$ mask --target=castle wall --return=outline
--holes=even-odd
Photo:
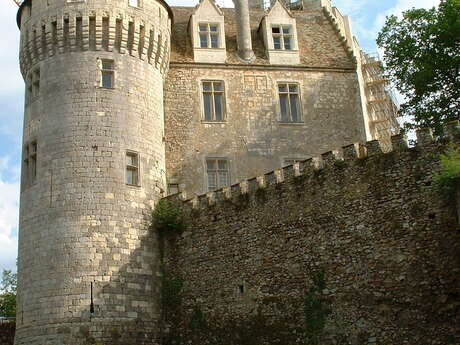
[[[189,65],[185,66],[172,64],[170,69],[165,87],[165,125],[168,183],[181,183],[188,192],[200,193],[206,191],[206,178],[205,161],[207,157],[223,157],[229,159],[231,183],[281,167],[285,159],[301,158],[305,159],[351,142],[365,141],[365,136],[360,103],[357,76],[354,71],[343,71],[267,68],[247,68],[208,66],[204,67]],[[225,86],[226,121],[221,123],[203,123],[203,113],[201,80],[222,80]],[[281,123],[278,90],[278,82],[298,83],[302,108],[302,123]]]
[[[19,234],[18,291],[16,344],[37,344],[72,345],[102,343],[121,344],[151,344],[157,342],[159,310],[156,297],[159,290],[158,282],[147,279],[157,273],[156,240],[147,234],[151,208],[163,193],[165,178],[163,95],[163,77],[167,64],[170,23],[167,7],[160,2],[144,0],[142,8],[131,8],[126,1],[94,1],[78,2],[33,0],[30,18],[30,1],[23,6],[21,21],[21,70],[26,81],[27,92],[24,125],[24,160],[29,157],[29,162],[23,164]],[[138,153],[139,183],[127,184],[127,150]],[[110,60],[114,67],[114,84],[107,88],[101,86],[103,59]],[[25,153],[36,145],[36,174],[32,170],[32,157]]]
[[[188,228],[181,236],[165,235],[166,252],[164,281],[180,297],[176,315],[168,319],[170,331],[166,336],[186,343],[190,340],[212,344],[303,344],[312,342],[320,344],[440,344],[453,345],[459,342],[458,296],[460,257],[458,223],[455,217],[454,203],[440,197],[434,186],[433,177],[439,169],[439,158],[446,146],[445,142],[433,143],[429,132],[420,130],[418,146],[408,149],[401,136],[393,137],[394,152],[382,154],[375,141],[367,143],[367,157],[359,153],[364,150],[351,145],[343,149],[344,160],[339,160],[330,152],[323,155],[320,161],[305,161],[297,168],[291,166],[238,185],[183,203],[188,219]],[[456,143],[460,143],[458,122],[453,124],[448,133],[455,133]],[[171,202],[177,202],[177,195],[167,198]],[[309,328],[310,338],[306,341],[305,330]],[[317,277],[324,272],[324,282]]]

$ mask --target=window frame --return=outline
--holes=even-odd
[[[301,86],[299,82],[285,81],[278,81],[277,84],[278,103],[279,109],[279,116],[278,121],[282,124],[304,124],[303,115],[303,109],[301,97]],[[297,104],[298,120],[293,122],[292,117],[291,98],[290,100],[291,93],[297,95]],[[284,121],[283,116],[281,102],[281,95],[286,95],[288,104],[288,113],[289,121]],[[294,84],[297,88],[297,92],[290,92],[290,86]],[[280,90],[281,85],[287,85],[287,92],[281,92]]]
[[[23,161],[23,177],[24,185],[33,185],[37,180],[38,164],[37,166],[38,160],[38,144],[36,140],[32,140],[24,144]]]
[[[221,39],[220,35],[221,31],[220,27],[220,23],[208,22],[198,22],[197,24],[198,40],[198,48],[203,49],[219,49],[221,46]],[[206,47],[202,47],[201,42],[201,34],[203,34],[206,33],[207,45]],[[216,47],[212,47],[212,41],[211,36],[216,36],[217,38],[217,45]],[[206,25],[207,29],[206,31],[201,31],[201,27],[202,25]],[[217,30],[218,31],[211,31],[211,26],[216,26]]]
[[[227,123],[227,118],[225,88],[225,83],[223,80],[211,79],[204,79],[200,81],[200,89],[202,105],[202,123]],[[215,94],[217,93],[221,94],[221,100],[222,104],[221,105],[222,115],[220,120],[216,120],[215,103]],[[211,94],[211,119],[206,119],[205,100],[205,94]],[[204,83],[211,83],[211,91],[204,90]],[[221,83],[222,87],[222,90],[215,90],[214,83]]]
[[[116,72],[116,68],[115,61],[112,59],[100,59],[100,83],[99,88],[104,89],[114,89],[116,84],[115,81]],[[109,87],[104,86],[104,74],[108,74],[111,75],[111,86]],[[104,68],[104,63],[109,63],[113,64],[111,69],[107,68]]]
[[[226,157],[206,157],[204,161],[205,174],[205,178],[206,192],[210,192],[218,190],[222,188],[227,187],[231,185],[230,160],[230,159]],[[214,172],[216,175],[216,188],[212,189],[210,189],[209,182],[209,172]],[[227,173],[227,180],[225,185],[220,185],[219,181],[219,177],[218,173],[224,171]],[[214,161],[216,169],[212,170],[208,170],[208,162],[211,162],[209,161]],[[226,170],[220,169],[219,168],[219,161],[225,161],[226,163]]]
[[[128,2],[128,6],[130,6],[132,8],[142,8],[142,0],[127,0]],[[131,4],[132,1],[136,1],[137,2],[137,6]]]
[[[139,152],[131,150],[125,150],[124,161],[125,178],[124,181],[127,186],[134,187],[139,187],[141,186],[140,169],[141,169],[140,162],[140,156]],[[136,183],[128,183],[128,171],[134,171],[138,174],[137,175]],[[137,165],[129,164],[128,163],[128,157],[136,157],[137,161]]]
[[[298,163],[307,160],[307,158],[303,157],[299,157],[287,156],[282,158],[282,166],[283,168],[288,166],[293,165],[296,163]],[[292,161],[292,163],[288,163],[285,161]]]
[[[294,51],[295,49],[294,43],[295,41],[295,37],[293,32],[294,28],[294,26],[290,24],[273,24],[272,23],[270,32],[272,37],[273,49],[277,51],[283,51],[281,50],[290,51]],[[285,37],[289,37],[290,39],[290,48],[287,49],[285,46]],[[275,45],[275,37],[279,37],[280,39],[280,48],[276,48]],[[275,28],[279,28],[281,32],[277,33],[274,33],[273,30]],[[284,32],[284,28],[288,28],[289,29],[289,33],[285,34]]]
[[[27,103],[31,103],[38,98],[39,98],[40,94],[40,79],[41,77],[40,68],[35,68],[30,71],[27,77],[27,86]]]

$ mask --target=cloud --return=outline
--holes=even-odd
[[[18,63],[20,34],[16,22],[16,14],[18,7],[10,0],[8,1],[2,1],[0,8],[0,20],[2,32],[2,43],[0,46],[0,64],[2,67],[2,77],[0,80],[0,94],[5,95],[11,95],[21,91],[22,94],[23,82],[19,69],[19,61]]]
[[[440,0],[398,0],[396,4],[385,12],[378,15],[375,23],[375,27],[379,29],[383,26],[385,22],[385,18],[390,15],[395,15],[401,17],[403,12],[413,8],[423,8],[428,9],[440,5]]]
[[[0,269],[15,269],[15,263],[17,255],[17,231],[19,216],[19,167],[10,164],[10,159],[8,156],[0,157],[0,243]],[[11,175],[10,179],[5,177],[5,173]]]

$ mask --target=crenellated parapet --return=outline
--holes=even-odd
[[[32,16],[26,11],[27,5],[21,12],[20,21],[21,35],[20,54],[19,58],[21,71],[25,78],[30,69],[39,62],[56,55],[90,51],[103,51],[129,55],[140,59],[152,65],[163,73],[167,70],[169,63],[171,24],[172,19],[167,10],[159,5],[156,11],[134,10],[128,6],[126,1],[126,11],[118,7],[94,8],[88,5],[73,6],[69,5],[60,7]]]
[[[315,157],[272,171],[260,176],[211,192],[190,198],[185,192],[172,195],[167,197],[168,200],[182,201],[186,207],[192,209],[203,209],[224,202],[255,195],[258,191],[267,189],[268,187],[292,183],[297,178],[308,177],[326,169],[334,169],[341,166],[350,166],[364,159],[376,157],[389,154],[391,152],[383,152],[380,142],[376,139],[365,143],[356,143],[342,147],[336,150],[327,152]],[[403,134],[391,136],[392,152],[396,153],[411,150],[425,150],[441,142],[445,145],[446,141],[451,142],[460,143],[460,121],[453,121],[448,123],[444,127],[446,137],[435,140],[432,130],[429,128],[420,129],[416,131],[417,139],[415,147],[409,148],[407,137]]]
[[[354,40],[353,35],[351,29],[351,25],[350,21],[348,17],[342,15],[339,10],[335,7],[333,7],[330,0],[325,0],[321,3],[323,11],[327,18],[333,26],[344,48],[349,56],[357,63],[357,57],[355,53],[354,46]]]

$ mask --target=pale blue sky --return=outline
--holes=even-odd
[[[24,88],[18,65],[18,56],[19,34],[15,20],[17,7],[12,0],[1,0],[0,9],[0,32],[2,32],[2,43],[0,47],[0,169],[0,269],[15,269],[15,263],[17,255],[17,232],[19,197],[19,180],[21,153],[21,139],[23,112],[23,96]],[[403,11],[415,7],[423,7],[428,8],[439,4],[439,0],[333,0],[333,4],[345,15],[349,15],[352,19],[354,32],[363,48],[370,53],[376,51],[375,40],[377,34],[384,22],[385,16],[389,14],[399,14]],[[166,1],[171,5],[194,6],[198,1],[185,0]],[[231,0],[217,0],[219,4],[229,8],[232,4]]]

